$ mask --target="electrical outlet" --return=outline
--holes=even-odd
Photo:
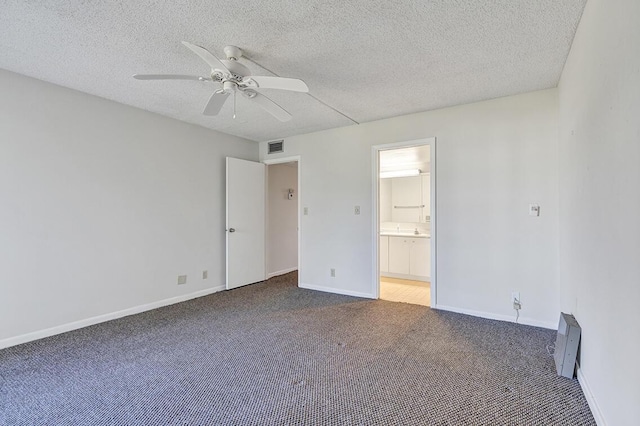
[[[360,206],[355,206],[354,211],[355,215],[360,215]]]
[[[205,269],[202,273],[202,279],[208,279],[208,271],[206,270]]]
[[[187,283],[187,275],[179,275],[178,278],[178,285],[183,285]]]
[[[304,207],[303,210],[303,215],[305,215],[305,216],[309,214],[309,210],[308,207]]]
[[[332,267],[330,270],[330,275],[331,277],[335,277],[336,276],[335,271],[334,267],[333,269]]]

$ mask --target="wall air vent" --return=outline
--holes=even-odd
[[[280,140],[278,141],[268,142],[268,154],[280,153],[284,152],[284,140]]]

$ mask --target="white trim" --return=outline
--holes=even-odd
[[[437,188],[436,184],[437,176],[437,141],[435,136],[430,144],[430,165],[429,169],[430,179],[430,223],[429,228],[431,243],[431,263],[430,292],[430,304],[433,309],[437,304],[437,246],[437,210],[438,206],[437,199]]]
[[[225,290],[225,285],[219,285],[207,289],[146,304],[136,306],[122,310],[92,317],[29,333],[0,340],[0,349],[9,347],[55,335],[82,328],[115,319],[135,314],[182,302],[214,293]]]
[[[438,304],[433,308],[441,310],[458,313],[482,318],[515,323],[515,314],[512,316],[487,312],[473,310],[442,305]],[[557,330],[557,324],[552,322],[547,322],[521,316],[518,320],[518,324],[527,325],[544,328],[546,329]]]
[[[416,281],[425,282],[430,283],[430,277],[426,276],[421,276],[411,275],[407,274],[393,273],[386,271],[384,272],[380,272],[380,276],[384,277],[402,279]]]
[[[296,155],[294,156],[282,157],[270,159],[265,159],[261,162],[267,166],[277,164],[292,162],[297,162],[297,174],[298,186],[297,203],[298,225],[298,230],[297,234],[298,238],[297,245],[298,257],[297,255],[298,263],[297,267],[291,270],[296,269],[300,271],[302,263],[301,260],[301,249],[302,217],[301,196],[302,192],[301,177],[302,160],[300,155]],[[277,273],[273,273],[266,276],[267,279],[275,275]],[[298,276],[298,285],[300,288],[300,273]],[[267,244],[267,239],[265,234],[265,251]],[[266,212],[265,217],[268,215],[268,209],[264,208]],[[268,201],[268,188],[266,194],[266,198]],[[265,252],[265,262],[267,257]],[[266,167],[267,171],[268,173],[268,167]],[[268,182],[266,182],[267,186]]]
[[[297,266],[296,267],[288,268],[283,270],[277,271],[270,273],[267,274],[267,279],[277,276],[286,274],[294,271],[298,269]]]
[[[299,283],[300,288],[318,291],[336,294],[358,297],[372,299],[378,299],[374,294],[353,291],[335,288],[331,287],[321,286],[311,284]]]
[[[229,184],[229,157],[225,157],[225,289],[228,289],[229,279],[229,231],[228,233],[229,225]]]
[[[301,158],[300,154],[295,156],[284,157],[280,157],[271,159],[264,159],[262,162],[267,165],[280,164],[285,163],[296,162],[300,162]]]
[[[436,152],[436,137],[429,137],[429,138],[375,145],[371,147],[372,157],[372,247],[373,270],[372,293],[378,300],[380,293],[379,248],[379,152],[385,150],[411,147],[429,145],[430,149],[430,201],[431,209],[430,214],[431,218],[430,223],[431,265],[430,290],[431,308],[436,308],[437,302],[437,223],[436,219],[437,213],[436,182],[436,165],[437,161]]]
[[[606,426],[607,424],[597,403],[590,386],[578,363],[577,368],[577,377],[580,385],[587,401],[589,407],[597,425],[600,426]]]
[[[379,171],[380,167],[379,162],[379,150],[376,146],[372,146],[371,154],[372,156],[372,210],[371,208],[372,216],[372,249],[373,269],[372,292],[375,299],[379,299],[380,295],[380,264],[379,247],[380,241],[379,204],[380,184]]]

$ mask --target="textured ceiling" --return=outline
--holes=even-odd
[[[285,1],[273,0],[233,2],[215,0],[151,1],[43,0],[39,1],[3,0],[0,4],[0,67],[5,69],[235,135],[262,141],[352,124],[350,120],[308,95],[271,90],[265,93],[295,116],[290,122],[282,123],[243,98],[238,97],[238,117],[233,120],[229,101],[218,117],[202,117],[201,111],[213,89],[213,83],[193,81],[137,81],[130,77],[135,73],[168,73],[208,75],[208,66],[180,43],[184,40],[202,45],[221,58],[224,45],[233,44],[243,48],[248,56],[278,75],[303,79],[309,85],[310,93],[358,122],[363,122],[547,88],[556,87],[586,0],[405,0],[331,0]],[[249,62],[244,62],[257,75],[273,75]]]

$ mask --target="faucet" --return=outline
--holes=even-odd
[[[418,230],[417,226],[414,231],[414,235],[419,235],[420,233]]]

